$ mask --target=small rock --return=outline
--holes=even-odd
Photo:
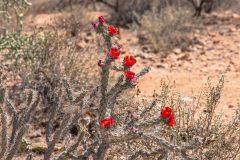
[[[233,13],[232,16],[233,18],[240,19],[240,15]]]
[[[173,49],[173,52],[178,55],[179,54],[181,53],[181,49],[180,48],[177,48]]]
[[[186,96],[187,97],[183,97],[180,99],[184,102],[192,102],[194,100],[190,97]]]
[[[214,37],[216,37],[218,34],[214,32],[209,32],[209,36]]]
[[[221,41],[219,40],[213,40],[214,45],[215,44],[217,44]]]
[[[240,43],[239,43],[237,44],[236,44],[239,49],[240,47]]]
[[[41,142],[37,143],[33,143],[31,146],[31,151],[38,154],[44,154],[47,148],[47,145],[45,143]]]
[[[167,68],[162,64],[158,64],[157,63],[156,68]]]
[[[228,32],[236,32],[238,30],[234,27],[230,27],[232,28],[229,28]]]
[[[184,60],[189,61],[190,59],[190,54],[186,54],[176,59],[179,61],[180,60]]]
[[[200,54],[201,55],[205,55],[207,53],[205,51],[201,51]]]
[[[47,147],[46,143],[42,142],[38,142],[40,143],[35,143],[31,144],[31,151],[38,154],[44,154],[47,149]],[[62,149],[64,146],[61,144],[56,144],[54,148],[54,151],[58,151]]]
[[[84,41],[87,43],[91,41],[92,39],[92,37],[90,36],[88,36],[84,38]]]
[[[29,138],[31,139],[39,137],[41,137],[41,133],[38,131],[33,131],[30,136]]]
[[[76,45],[80,48],[85,48],[87,45],[85,41],[82,41],[80,42]]]

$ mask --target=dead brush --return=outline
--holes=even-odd
[[[239,13],[240,3],[238,0],[224,1],[226,0],[216,0],[216,3],[215,1],[214,5],[217,11],[221,13],[222,12],[228,10],[232,11],[236,13]]]
[[[213,10],[214,10],[220,13],[226,10],[231,10],[235,12],[238,12],[240,5],[239,1],[235,0],[228,1],[222,0],[188,0],[192,5],[195,11],[194,16],[198,16],[197,17],[201,15],[202,11],[206,11],[204,12],[209,13]]]
[[[89,22],[89,20],[93,19],[94,17],[90,14],[88,9],[83,5],[79,4],[81,5],[75,5],[73,9],[70,13],[68,12],[66,12],[66,16],[60,18],[55,22],[56,24],[56,28],[62,31],[63,32],[65,32],[67,38],[75,37],[78,38],[87,38],[79,35],[79,34],[87,32],[89,34],[91,34],[89,27],[90,27]],[[79,18],[80,17],[82,18]]]
[[[142,17],[140,21],[141,25],[139,29],[143,31],[139,33],[139,36],[144,38],[146,43],[147,42],[152,46],[153,50],[158,51],[162,50],[171,49],[175,47],[183,47],[188,45],[190,41],[188,33],[191,28],[188,24],[191,20],[187,15],[188,15],[188,11],[181,8],[177,8],[176,6],[169,6],[160,10],[154,9],[145,13]]]
[[[207,5],[207,3],[209,7],[208,8],[207,10],[206,8],[206,12],[209,12],[207,13],[211,12],[214,2],[216,2],[216,0],[188,0],[192,5],[194,7],[195,11],[194,16],[201,16],[201,15],[204,5]]]

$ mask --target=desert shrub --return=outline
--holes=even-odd
[[[76,81],[86,79],[92,73],[85,72],[84,68],[88,68],[94,70],[94,68],[89,68],[91,64],[97,62],[91,62],[91,58],[92,60],[96,54],[88,48],[78,48],[73,40],[70,44],[65,40],[65,36],[60,34],[55,30],[45,32],[41,31],[34,33],[30,35],[24,36],[13,33],[5,36],[0,39],[1,50],[5,58],[2,61],[2,63],[7,64],[12,71],[21,76],[21,78],[27,80],[27,79],[34,80],[39,78],[38,76],[43,74],[49,78],[57,77],[61,76],[62,77],[66,76],[72,81]],[[80,84],[86,84],[86,81]],[[90,62],[86,63],[87,59]]]
[[[189,17],[188,10],[179,9],[175,7],[167,7],[160,10],[154,9],[145,13],[142,17],[140,23],[141,23],[140,30],[143,30],[139,34],[141,41],[141,38],[144,43],[150,43],[153,48],[153,50],[158,51],[164,49],[170,49],[174,47],[184,46],[188,44],[189,39],[189,35],[188,34],[191,29],[190,23],[191,19],[191,17]]]
[[[9,29],[16,30],[18,33],[21,32],[23,25],[23,18],[26,14],[31,5],[31,3],[26,0],[1,0],[0,3],[0,23],[2,24],[6,24],[6,22],[12,22],[8,24],[10,25],[2,26],[0,27],[5,27]],[[16,24],[14,23],[15,21],[16,23]],[[16,27],[13,27],[14,26]]]
[[[57,29],[61,30],[62,33],[66,35],[66,38],[75,37],[79,39],[85,39],[85,41],[89,42],[87,38],[89,38],[86,36],[88,35],[92,36],[94,33],[91,32],[90,29],[89,21],[93,20],[96,17],[90,14],[89,11],[85,6],[79,5],[75,5],[71,11],[70,13],[68,12],[64,12],[67,14],[65,14],[55,21],[54,25],[55,25]],[[81,32],[82,34],[86,33],[87,35],[83,36],[82,37]],[[83,47],[85,47],[84,45]],[[82,18],[79,18],[80,17]]]
[[[216,9],[216,10],[221,11],[227,10],[231,10],[235,12],[238,12],[240,7],[240,2],[237,0],[226,1],[224,0],[217,0],[214,5]]]
[[[192,6],[195,11],[194,17],[195,16],[200,16],[201,14],[201,12],[205,11],[206,13],[210,13],[212,11],[216,11],[221,12],[225,10],[231,10],[235,12],[237,12],[238,11],[240,6],[239,1],[235,0],[230,1],[220,0],[214,0],[210,1],[198,0],[200,1],[194,0],[188,0],[189,3],[193,5]]]
[[[125,27],[129,24],[133,23],[134,22],[139,24],[137,15],[142,15],[145,11],[150,9],[152,1],[140,1],[134,0],[126,1],[128,0],[119,1],[117,0],[115,3],[114,11],[116,12],[112,17],[113,23],[117,24],[118,25],[125,26]]]

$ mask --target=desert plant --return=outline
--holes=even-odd
[[[235,12],[239,13],[240,3],[238,0],[225,1],[223,0],[217,0],[214,4],[216,9],[221,12],[222,11],[227,10],[231,10]]]
[[[59,80],[59,77],[63,77],[67,76],[71,82],[83,87],[87,87],[92,85],[95,81],[90,77],[94,76],[94,70],[99,69],[96,67],[90,67],[96,62],[92,61],[95,58],[96,54],[91,48],[78,48],[76,44],[77,42],[73,41],[72,44],[68,44],[65,40],[65,35],[61,35],[54,29],[50,29],[52,30],[46,32],[38,31],[30,35],[25,36],[14,33],[7,34],[7,35],[0,38],[0,48],[5,58],[1,61],[3,65],[7,64],[8,68],[15,74],[19,75],[23,81],[22,85],[26,88],[40,88],[39,92],[43,93],[53,89],[56,88]],[[89,71],[83,70],[86,68],[90,68]]]
[[[223,11],[224,10],[230,10],[235,11],[237,12],[240,6],[240,5],[239,1],[233,0],[229,1],[221,0],[186,0],[190,2],[190,3],[193,7],[195,11],[194,16],[200,16],[202,11],[205,11],[206,13],[210,13],[213,9],[218,11],[219,12]]]
[[[2,83],[1,84],[0,92],[1,96],[1,106],[0,110],[1,120],[0,127],[1,125],[1,138],[0,143],[1,141],[0,150],[1,150],[0,154],[0,158],[2,159],[11,160],[17,153],[18,149],[22,142],[22,139],[27,130],[29,126],[30,117],[38,105],[40,99],[36,92],[34,92],[30,91],[27,101],[23,104],[24,108],[22,113],[21,114],[10,100],[9,100],[7,91],[3,88]],[[11,122],[10,124],[8,118],[11,117]],[[8,125],[12,126],[11,130]],[[30,153],[27,157],[31,157]]]
[[[143,31],[139,33],[140,40],[143,39],[142,41],[146,43],[149,43],[153,49],[153,51],[157,51],[157,52],[161,50],[171,49],[174,47],[183,47],[188,45],[189,40],[189,36],[187,31],[191,30],[191,26],[187,24],[191,22],[191,18],[187,16],[188,14],[188,10],[179,9],[173,6],[170,6],[159,10],[155,8],[150,11],[146,12],[142,17],[140,21],[141,25],[139,29]],[[165,56],[167,55],[162,55]]]
[[[200,16],[203,8],[204,4],[208,3],[210,7],[209,8],[208,12],[210,12],[212,8],[213,4],[215,0],[199,0],[201,1],[197,0],[188,0],[193,6],[195,10],[194,16]]]
[[[0,20],[3,21],[5,19],[9,20],[14,19],[16,19],[16,30],[19,34],[21,32],[23,25],[23,18],[27,12],[31,5],[31,3],[26,0],[1,0],[0,3],[0,14],[1,18],[5,18]]]

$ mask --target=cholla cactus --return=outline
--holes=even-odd
[[[85,158],[91,156],[95,159],[104,159],[106,153],[110,146],[111,142],[108,141],[112,138],[112,142],[117,137],[109,137],[108,133],[115,124],[112,111],[116,103],[117,97],[125,90],[133,87],[136,85],[138,78],[142,76],[148,72],[150,68],[145,68],[137,74],[129,70],[136,63],[136,59],[132,56],[127,56],[124,58],[123,65],[119,67],[113,65],[113,62],[119,58],[120,54],[120,49],[117,45],[113,44],[111,38],[117,34],[118,34],[118,29],[111,25],[107,26],[104,21],[104,17],[100,16],[98,22],[93,24],[94,27],[99,34],[104,38],[107,50],[104,61],[99,60],[98,65],[102,69],[100,86],[96,87],[88,96],[84,91],[77,97],[75,97],[70,88],[70,86],[66,80],[62,81],[66,90],[69,101],[72,106],[80,105],[77,109],[78,112],[67,114],[64,117],[60,128],[54,134],[52,131],[52,123],[56,115],[57,111],[60,107],[60,99],[56,101],[55,108],[50,112],[48,126],[46,130],[46,137],[48,148],[45,154],[44,159],[50,159],[53,152],[54,146],[59,139],[66,136],[68,132],[67,132],[76,122],[80,121],[80,126],[76,126],[81,130],[75,143],[71,144],[68,142],[68,146],[66,146],[64,151],[57,155],[53,155],[54,159],[61,159],[65,156],[78,159]],[[108,89],[109,73],[111,69],[119,71],[123,73],[118,79],[112,88]],[[91,102],[98,98],[96,95],[98,90],[100,90],[101,94],[99,98],[99,106],[95,110],[90,107]],[[74,155],[73,152],[80,144],[86,146],[85,151],[80,155]],[[92,112],[97,116],[94,118],[92,118]],[[60,92],[58,97],[62,97]],[[87,142],[86,138],[90,138]],[[95,130],[94,133],[90,130]],[[50,138],[52,133],[54,135]],[[96,148],[98,150],[95,152]]]
[[[19,147],[22,142],[22,139],[27,130],[29,125],[29,121],[32,113],[36,108],[38,105],[40,99],[39,98],[35,92],[31,92],[29,95],[27,102],[24,104],[26,107],[23,112],[22,114],[18,114],[16,108],[9,99],[5,93],[5,89],[1,88],[1,106],[0,110],[1,126],[1,136],[0,155],[0,159],[6,160],[10,160],[14,157],[17,152]],[[11,122],[10,126],[12,127],[10,130],[8,127],[8,122],[9,124],[8,118],[11,117]]]

